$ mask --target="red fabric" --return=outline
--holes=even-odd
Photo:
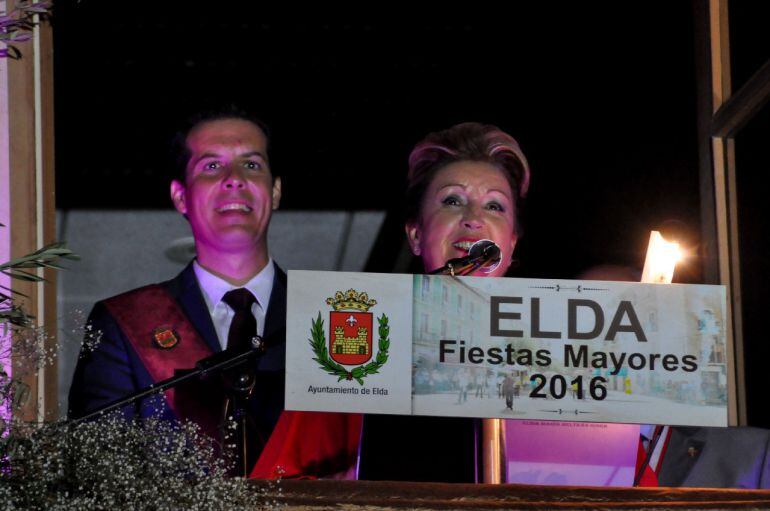
[[[666,454],[671,434],[671,427],[665,427],[665,436],[661,439],[663,442],[663,447],[662,447],[657,467],[656,468],[656,474],[662,464]]]
[[[658,487],[658,481],[657,476],[653,470],[647,465],[645,467],[637,486],[642,487]],[[647,453],[644,447],[641,436],[640,435],[638,443],[638,448],[636,464],[636,473],[638,473],[646,457]]]
[[[355,464],[357,458],[362,424],[362,415],[336,413],[283,411],[275,428],[252,472],[249,477],[270,479],[279,478],[317,478],[331,475],[346,471]]]

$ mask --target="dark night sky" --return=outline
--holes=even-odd
[[[149,9],[137,9],[120,2],[57,1],[54,22],[55,45],[57,205],[61,208],[169,208],[167,146],[178,122],[196,109],[232,101],[253,110],[273,128],[272,164],[284,177],[284,209],[385,209],[392,215],[382,238],[383,257],[394,257],[401,242],[398,218],[408,151],[425,134],[469,119],[497,124],[518,139],[532,166],[532,188],[525,207],[525,235],[518,249],[520,276],[571,278],[592,264],[615,263],[641,266],[649,230],[673,221],[691,234],[696,249],[700,230],[693,18],[691,2],[595,3],[523,2],[496,9],[488,6],[420,12],[391,5],[363,12],[274,12],[258,2],[208,4],[209,10],[190,9],[190,2],[157,2]],[[734,82],[740,86],[770,55],[770,40],[754,5],[733,2]],[[697,259],[679,274],[682,281],[698,282],[700,269]]]
[[[165,148],[177,122],[199,106],[234,101],[256,111],[273,128],[273,163],[284,175],[285,209],[399,209],[409,148],[428,132],[471,119],[497,124],[518,138],[532,165],[533,183],[526,211],[526,234],[521,247],[522,268],[530,275],[571,276],[591,263],[611,262],[639,264],[649,228],[672,218],[699,232],[692,20],[689,5],[668,6],[664,15],[653,7],[523,5],[501,12],[442,11],[440,15],[402,11],[341,17],[332,13],[287,16],[263,11],[256,6],[193,12],[168,7],[138,12],[102,2],[84,0],[78,3],[59,3],[55,21],[56,41],[57,201],[60,208],[167,208],[168,171]],[[104,184],[103,193],[94,193],[82,186],[84,180]]]
[[[767,384],[767,362],[770,358],[770,347],[767,342],[767,330],[766,321],[768,304],[767,285],[770,280],[770,250],[767,245],[770,238],[770,206],[767,199],[767,173],[770,168],[770,156],[767,150],[767,142],[770,131],[770,106],[766,105],[763,110],[744,127],[735,138],[736,156],[736,174],[738,201],[739,244],[741,252],[741,283],[746,370],[749,423],[770,428],[770,414],[768,410],[765,391]],[[770,13],[770,6],[765,2],[758,3],[732,2],[730,11],[731,21],[731,42],[733,90],[738,90],[770,57],[770,39],[767,35],[766,22]]]

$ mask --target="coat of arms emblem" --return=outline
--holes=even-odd
[[[376,355],[370,363],[374,354],[373,337],[373,314],[369,311],[378,301],[369,298],[367,293],[350,289],[345,292],[337,291],[333,297],[327,298],[326,303],[334,310],[330,311],[328,346],[326,340],[320,311],[316,320],[312,323],[310,343],[316,358],[314,358],[327,373],[337,376],[339,381],[345,379],[350,380],[355,379],[359,384],[363,384],[363,378],[371,374],[376,374],[388,358],[389,341],[388,336],[389,332],[388,319],[384,314],[377,319],[379,337]],[[350,369],[343,366],[358,366]]]

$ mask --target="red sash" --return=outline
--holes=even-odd
[[[153,284],[122,294],[104,301],[107,308],[127,338],[155,383],[175,376],[176,370],[193,369],[197,361],[213,354],[209,347],[190,323],[179,305],[164,287]],[[175,395],[177,391],[173,389],[165,391],[166,402],[179,418],[195,419],[181,409],[187,408]],[[154,340],[158,329],[171,331],[176,337],[176,345],[164,349]]]
[[[326,476],[345,471],[355,464],[360,437],[362,416],[357,414],[345,414],[283,411],[252,472],[251,477],[267,478],[310,477]],[[179,305],[165,289],[158,285],[150,285],[109,299],[104,302],[109,312],[113,316],[152,378],[156,382],[172,377],[178,370],[192,369],[198,360],[212,355],[211,350],[189,321]],[[220,419],[222,398],[217,379],[216,386],[210,382],[191,382],[178,390],[165,391],[166,401],[178,418],[195,421],[213,438],[218,439],[218,426]],[[158,329],[171,331],[178,341],[174,346],[164,349],[154,340]]]
[[[251,474],[251,478],[312,478],[343,473],[355,465],[357,460],[363,416],[359,414],[284,411]]]

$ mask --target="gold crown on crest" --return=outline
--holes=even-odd
[[[359,293],[353,289],[350,289],[345,292],[337,291],[334,296],[326,299],[326,304],[331,306],[335,311],[344,310],[356,310],[365,312],[377,303],[377,301],[373,299],[369,299],[368,294],[364,292]]]

